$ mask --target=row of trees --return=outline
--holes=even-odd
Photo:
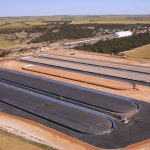
[[[144,34],[139,34],[131,36],[132,37],[127,37],[115,39],[104,41],[100,41],[96,43],[93,45],[85,45],[77,47],[76,48],[76,49],[81,50],[97,52],[102,53],[113,54],[117,54],[121,52],[142,46],[150,43],[150,33],[142,33]]]
[[[48,31],[49,30],[49,26],[44,26],[46,25],[42,26],[34,26],[23,28],[25,27],[21,28],[17,28],[19,27],[13,28],[0,29],[0,34],[15,34],[15,33],[24,31],[28,33],[34,33],[38,32],[42,33]]]
[[[30,32],[44,32],[48,30],[52,27],[56,26],[58,27],[62,25],[63,26],[61,30],[66,30],[66,28],[70,31],[79,29],[80,31],[83,28],[94,27],[94,30],[95,32],[100,29],[107,29],[112,30],[116,29],[123,30],[128,30],[133,29],[139,27],[137,28],[148,27],[146,28],[150,27],[150,24],[86,24],[72,25],[68,24],[71,22],[59,21],[47,21],[47,24],[45,25],[38,25],[26,27],[19,28],[15,27],[17,28],[10,28],[0,29],[0,34],[10,34],[23,31]],[[44,20],[43,22],[45,22]],[[6,23],[5,25],[7,25]]]
[[[37,38],[31,42],[35,43],[47,41],[56,42],[54,41],[65,39],[74,39],[85,38],[89,37],[94,36],[94,33],[92,29],[86,28],[82,28],[81,26],[77,25],[64,25],[59,28],[55,28],[55,30],[59,30],[56,32],[55,33],[53,28],[53,30],[50,30],[48,31],[44,34],[38,38]]]

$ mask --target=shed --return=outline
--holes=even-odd
[[[134,34],[130,31],[120,31],[122,32],[118,32],[114,33],[114,37],[117,38],[125,37],[132,36]]]

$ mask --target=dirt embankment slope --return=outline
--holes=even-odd
[[[3,113],[0,113],[0,128],[7,131],[23,137],[32,141],[38,142],[52,147],[59,150],[97,150],[99,149],[85,143],[81,142],[66,135],[55,130],[49,128],[45,126],[35,122],[29,120],[14,116]]]

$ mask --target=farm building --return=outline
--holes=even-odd
[[[114,37],[117,38],[125,37],[132,36],[133,33],[130,31],[120,31],[122,32],[118,32],[114,33]]]

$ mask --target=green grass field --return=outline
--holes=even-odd
[[[12,41],[10,41],[0,40],[0,47],[12,46],[18,44]]]

